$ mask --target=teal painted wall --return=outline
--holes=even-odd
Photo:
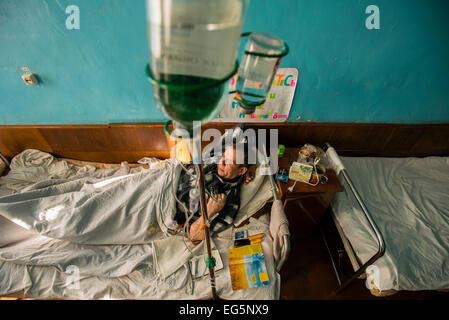
[[[243,31],[261,31],[273,33],[285,39],[292,51],[281,63],[281,67],[297,67],[300,71],[300,80],[288,122],[424,123],[449,123],[449,1],[443,0],[313,0],[252,0]],[[166,120],[154,103],[151,87],[144,76],[144,67],[148,59],[144,0],[1,0],[0,8],[0,124],[102,124],[114,122],[158,122]],[[64,10],[73,3],[81,9],[81,30],[66,30],[65,23],[68,16]],[[371,4],[377,5],[380,10],[380,30],[366,30],[366,7]],[[41,78],[41,85],[28,87],[21,81],[22,67],[28,67]]]

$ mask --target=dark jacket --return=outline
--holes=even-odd
[[[203,169],[204,173],[205,187],[210,194],[221,194],[223,193],[227,195],[226,203],[224,207],[213,220],[210,226],[210,230],[213,232],[218,232],[226,228],[231,225],[240,207],[240,188],[243,181],[243,177],[239,177],[231,181],[223,180],[217,173],[217,165],[214,163],[206,165]],[[194,187],[196,187],[196,174],[193,165],[186,167],[189,172],[182,171],[179,181],[177,191],[177,198],[184,204],[188,210],[190,201],[189,194],[190,190]],[[180,225],[184,224],[186,220],[186,215],[181,205],[177,203],[177,211],[175,217],[175,221]],[[192,223],[198,219],[201,215],[201,206],[189,222]],[[206,205],[210,197],[210,195],[206,192]],[[186,214],[190,215],[190,211]]]

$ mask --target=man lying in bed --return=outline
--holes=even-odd
[[[240,207],[240,187],[242,183],[248,184],[254,177],[256,166],[248,163],[248,144],[242,144],[239,147],[235,144],[227,147],[218,164],[212,163],[204,167],[204,176],[206,192],[207,210],[209,219],[213,219],[210,225],[211,232],[219,232],[231,225]],[[197,187],[197,181],[195,172],[193,168],[189,168],[187,174],[184,170],[178,183],[177,197],[184,205],[177,204],[177,210],[175,218],[176,222],[181,226],[186,223],[186,215],[188,216],[192,213],[184,211],[189,207],[190,198],[189,195],[191,189]],[[192,219],[189,220],[190,228],[189,235],[192,241],[200,241],[204,239],[204,231],[199,230],[204,223],[201,214],[200,205]],[[243,151],[244,164],[237,164],[236,159],[240,159],[236,154]]]

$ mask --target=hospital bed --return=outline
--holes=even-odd
[[[335,150],[328,144],[326,154],[346,191],[338,194],[331,204],[331,214],[337,230],[354,270],[353,274],[343,282],[336,267],[336,263],[329,252],[339,285],[337,292],[342,291],[357,278],[366,279],[365,284],[374,296],[388,296],[402,290],[412,291],[431,290],[446,291],[449,287],[449,157],[401,158],[369,157],[339,157]],[[326,245],[329,248],[326,238],[323,234]]]
[[[259,174],[258,167],[255,179],[250,183],[242,187],[240,209],[232,227],[212,237],[214,248],[218,250],[222,266],[215,271],[217,293],[220,299],[245,300],[280,299],[280,277],[279,272],[288,254],[288,235],[282,234],[284,246],[278,255],[274,251],[275,243],[279,244],[269,214],[273,195],[270,177]],[[1,272],[7,272],[8,279],[3,278],[0,282],[0,295],[19,298],[54,299],[211,299],[210,279],[206,271],[203,276],[196,274],[185,275],[179,272],[173,277],[183,277],[182,281],[169,277],[163,281],[158,277],[154,277],[154,272],[141,268],[126,275],[115,277],[106,277],[96,276],[81,278],[77,288],[68,286],[68,279],[73,276],[69,269],[61,270],[52,266],[14,264],[0,258]],[[249,234],[264,233],[262,244],[270,284],[262,287],[233,291],[231,284],[228,263],[228,249],[233,247],[233,234],[240,230],[247,230]],[[34,155],[31,162],[24,161],[20,162],[25,168],[23,178],[31,177],[36,180],[35,174],[46,175],[46,179],[56,179],[83,171],[119,170],[126,169],[124,173],[141,168],[147,169],[160,160],[152,158],[150,162],[145,160],[138,164],[115,164],[97,163],[67,159],[58,159],[49,154],[43,153],[37,150],[28,150]],[[29,233],[20,226],[0,216],[0,251],[10,245],[14,246],[13,250],[20,249],[20,244],[27,241]],[[35,156],[46,158],[42,163],[44,170],[30,172],[30,167],[39,167],[39,161]],[[192,269],[192,261],[188,261],[186,270]],[[197,249],[195,258],[205,252]],[[21,189],[15,180],[13,188]],[[6,175],[7,165],[2,165]]]

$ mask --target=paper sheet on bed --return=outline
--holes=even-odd
[[[341,157],[344,165],[355,186],[383,236],[386,244],[386,253],[373,264],[377,269],[375,283],[379,290],[428,290],[449,289],[449,157],[408,158],[359,158]],[[359,207],[354,204],[349,194],[341,193],[337,194],[332,204],[335,215],[357,255],[364,263],[378,250],[374,234],[371,230]]]
[[[167,238],[153,241],[154,263],[156,269],[164,279],[172,274],[186,263],[190,263],[190,267],[194,266],[196,270],[198,264],[198,258],[205,255],[203,255],[205,248],[205,242],[203,241],[198,245],[191,244],[190,241],[182,236],[172,236]],[[215,256],[221,266],[223,265],[219,254],[215,253]],[[216,252],[217,252],[215,245],[212,239],[210,239],[211,243],[211,249]],[[196,271],[193,275],[196,276]]]
[[[229,249],[229,266],[233,291],[234,290],[238,290],[258,287],[270,284],[265,262],[264,254],[260,243],[257,243]]]

